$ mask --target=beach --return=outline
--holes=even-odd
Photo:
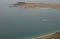
[[[53,34],[55,33],[48,33],[50,34],[43,35],[39,37],[33,38],[31,39],[39,39],[44,38]]]
[[[60,37],[60,32],[53,32],[55,33],[50,33],[45,35],[39,36],[41,37],[31,38],[34,39],[59,39]]]

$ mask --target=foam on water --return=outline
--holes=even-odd
[[[43,22],[44,20],[44,22],[49,20],[45,19],[42,19]]]

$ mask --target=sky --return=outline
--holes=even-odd
[[[60,0],[0,0],[1,3],[11,3],[22,2],[31,2],[42,3],[59,3],[60,5]]]

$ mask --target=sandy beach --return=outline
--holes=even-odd
[[[40,36],[41,37],[31,38],[34,39],[60,39],[60,32],[56,32],[58,31],[50,33]]]
[[[48,33],[50,34],[46,34],[39,37],[33,38],[31,39],[34,39],[43,38],[51,35],[55,33]]]

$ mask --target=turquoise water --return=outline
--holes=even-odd
[[[60,30],[60,10],[54,10],[52,9],[48,10],[50,9],[45,10],[37,9],[25,9],[13,7],[9,8],[11,7],[7,7],[10,5],[6,4],[1,4],[3,5],[0,4],[1,5],[0,8],[0,39],[30,39],[44,34],[52,32],[58,30]]]

